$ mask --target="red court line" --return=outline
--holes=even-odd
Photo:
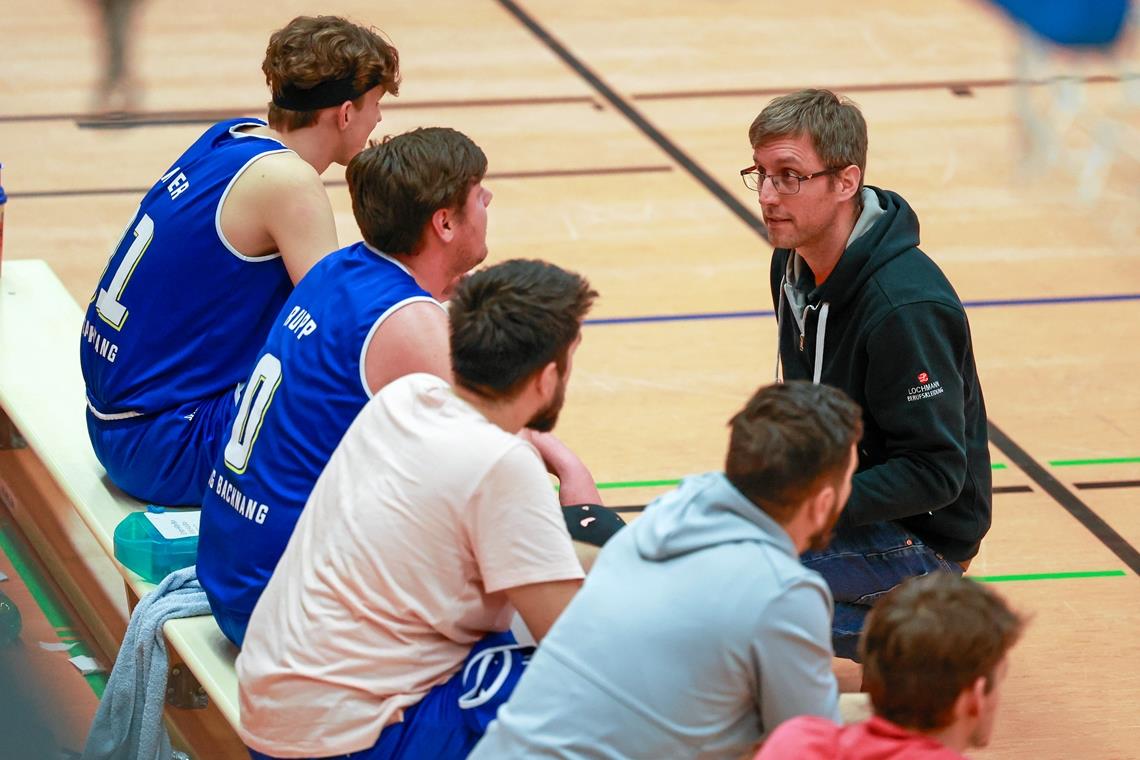
[[[265,106],[260,105],[249,108],[196,109],[132,112],[116,116],[107,117],[94,113],[59,113],[0,115],[0,123],[51,121],[75,121],[80,127],[95,128],[126,128],[130,127],[211,123],[225,119],[259,115],[264,116]],[[588,105],[600,111],[605,106],[591,95],[578,96],[559,96],[512,98],[491,98],[407,101],[385,100],[381,110],[411,110],[558,105]]]
[[[966,94],[973,89],[1009,87],[1018,84],[1018,80],[1006,78],[998,79],[950,80],[832,85],[826,85],[827,88],[840,93],[917,91],[945,89],[956,94]],[[629,96],[635,100],[647,100],[701,99],[727,97],[779,96],[801,88],[793,86],[765,88],[673,91],[636,93]],[[1090,84],[1121,81],[1117,75],[1094,75],[1081,78],[1079,81]],[[1044,80],[1029,80],[1032,85],[1046,84]]]
[[[668,173],[675,169],[670,165],[643,165],[641,166],[593,167],[566,169],[551,169],[490,172],[485,176],[486,180],[537,179],[619,175],[653,173]],[[140,195],[144,194],[151,188],[147,187],[112,187],[102,188],[27,191],[7,193],[9,198],[25,200],[131,194]],[[326,187],[342,187],[347,186],[346,180],[332,180],[324,183]]]

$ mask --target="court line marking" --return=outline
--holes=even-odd
[[[1085,503],[1052,475],[993,422],[989,420],[989,439],[1000,450],[1011,463],[1018,467],[1099,540],[1134,572],[1140,575],[1140,552]]]
[[[55,593],[42,578],[22,548],[8,533],[12,528],[8,525],[0,525],[0,547],[9,560],[44,616],[57,632],[58,637],[65,643],[75,640],[78,644],[68,652],[69,656],[86,655],[101,659],[87,642],[71,633],[75,630],[71,623],[71,618],[62,603],[58,601]],[[102,698],[110,673],[92,673],[83,677],[97,697]]]
[[[1048,461],[1050,465],[1056,467],[1099,465],[1134,463],[1140,463],[1140,456],[1132,456],[1128,457],[1091,458],[1087,459],[1072,459],[1056,460]]]
[[[843,94],[875,92],[902,92],[932,90],[946,90],[950,93],[958,96],[971,94],[972,89],[1011,87],[1019,84],[1018,80],[1010,78],[968,80],[944,80],[836,85],[827,85],[827,89]],[[733,88],[717,90],[689,90],[637,93],[630,96],[634,99],[647,101],[662,100],[748,97],[774,97],[798,90],[809,85],[772,88]],[[1120,82],[1120,77],[1113,75],[1089,75],[1075,80],[1087,84],[1096,84]],[[1048,84],[1047,79],[1026,80],[1033,86]]]
[[[965,576],[976,581],[991,583],[1025,581],[1073,579],[1108,577],[1125,577],[1129,575],[1123,570],[1061,572],[1047,573],[1035,573],[983,576],[969,575]]]
[[[1074,483],[1073,486],[1079,490],[1102,490],[1120,488],[1131,488],[1140,487],[1140,480],[1123,480],[1121,481],[1104,481],[1082,482]]]
[[[552,53],[590,85],[600,96],[626,118],[712,194],[729,210],[762,238],[767,241],[767,229],[761,220],[694,160],[596,74],[513,0],[498,0],[499,4],[521,24],[550,49]]]
[[[192,124],[209,124],[229,118],[264,115],[264,106],[245,108],[209,109],[180,109],[132,112],[119,119],[104,117],[88,112],[13,114],[0,116],[0,123],[59,121],[72,121],[82,128],[127,128],[153,126],[174,126]],[[495,107],[527,107],[547,105],[588,105],[597,110],[604,110],[604,105],[591,96],[559,96],[516,98],[454,99],[385,102],[383,110],[408,110]],[[1012,87],[1019,83],[1016,79],[994,79],[929,81],[827,85],[828,89],[842,93],[879,92],[901,92],[944,89],[955,95],[972,94],[973,89]],[[642,101],[750,97],[775,97],[801,88],[794,86],[775,88],[665,91],[633,93],[630,99]],[[1085,84],[1119,83],[1119,77],[1112,75],[1091,75],[1076,80]],[[1030,80],[1031,85],[1045,85],[1046,80]]]
[[[961,302],[966,309],[997,308],[1021,306],[1055,305],[1136,301],[1140,300],[1140,293],[1120,293],[1068,296],[970,300]],[[775,318],[775,310],[746,310],[719,312],[670,314],[586,319],[585,324],[596,325],[610,325],[736,319]],[[1083,460],[1072,460],[1076,463],[1083,463]]]
[[[112,117],[89,112],[18,114],[0,116],[0,123],[10,123],[48,121],[74,121],[79,128],[109,129],[154,126],[175,126],[191,124],[211,124],[225,119],[247,117],[265,118],[265,105],[246,108],[203,109],[180,109],[128,112]],[[543,97],[454,99],[408,101],[385,100],[381,110],[410,110],[522,106],[526,107],[550,105],[587,105],[601,111],[605,107],[590,95],[568,95]]]
[[[595,167],[488,172],[485,176],[486,180],[538,179],[656,173],[667,173],[675,171],[672,165],[639,165],[637,166]],[[69,197],[100,196],[125,194],[142,195],[150,191],[151,187],[129,187],[125,188],[101,188],[62,190],[16,191],[7,194],[9,198],[20,199],[45,199]],[[347,180],[332,180],[324,182],[325,187],[347,187]]]
[[[668,481],[648,481],[644,482],[596,484],[599,489],[644,488],[649,487],[671,486],[679,484],[680,480]],[[1024,485],[1004,486],[994,487],[991,492],[997,494],[1034,493],[1034,488]],[[628,513],[642,511],[648,505],[628,505],[608,508],[614,511]]]

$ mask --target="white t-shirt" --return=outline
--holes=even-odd
[[[556,496],[535,448],[501,429],[456,395],[443,379],[417,373],[390,383],[368,403],[346,433],[315,486],[285,552],[254,611],[237,665],[240,690],[241,738],[250,748],[279,757],[328,756],[371,748],[384,726],[400,720],[404,710],[458,670],[472,645],[489,632],[507,630],[513,611],[503,591],[520,585],[583,578]]]

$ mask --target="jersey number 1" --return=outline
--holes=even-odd
[[[239,475],[245,471],[268,407],[281,380],[282,368],[280,360],[271,354],[265,353],[259,360],[243,393],[240,407],[233,425],[230,438],[224,450],[224,459],[227,467]]]
[[[129,313],[125,306],[119,301],[138,262],[154,237],[154,222],[148,215],[144,214],[139,220],[133,231],[135,237],[115,272],[111,281],[105,289],[99,288],[95,309],[101,318],[117,330],[121,329]]]

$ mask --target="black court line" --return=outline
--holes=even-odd
[[[521,171],[489,172],[484,179],[491,180],[563,178],[570,177],[586,177],[671,172],[675,169],[669,165],[645,165],[647,166],[598,167],[571,169],[556,169]],[[150,187],[121,187],[119,188],[108,188],[14,192],[6,194],[13,199],[34,199],[120,195],[124,194],[141,195],[149,191]],[[347,182],[343,180],[332,180],[324,183],[326,187],[347,187]]]
[[[1024,472],[1044,491],[1064,508],[1135,573],[1140,574],[1140,553],[1088,506],[1054,477],[989,419],[990,440],[1010,461]]]
[[[945,90],[959,96],[970,95],[974,89],[1011,87],[1019,84],[1018,80],[1007,78],[995,79],[918,81],[912,82],[870,83],[842,85],[827,85],[828,89],[844,94],[856,93],[895,92],[935,90]],[[630,96],[635,100],[641,101],[749,97],[776,97],[802,88],[787,85],[786,87],[674,91],[639,93]],[[1111,75],[1093,75],[1077,79],[1086,84],[1110,83],[1120,81],[1119,77]],[[1028,84],[1035,86],[1045,84],[1044,80],[1028,80]]]
[[[998,494],[1033,493],[1033,488],[1027,485],[1015,485],[1013,486],[998,486],[992,488],[992,494]]]
[[[1014,486],[993,487],[993,494],[1033,493],[1033,489],[1030,486],[1022,485]],[[647,505],[626,505],[622,506],[609,507],[609,510],[620,513],[638,513],[643,512]]]
[[[591,86],[602,98],[623,115],[716,197],[734,214],[767,242],[767,228],[760,219],[647,119],[556,39],[542,26],[513,0],[497,0],[501,6],[532,33],[560,59]]]
[[[1129,480],[1125,481],[1101,481],[1074,483],[1073,486],[1079,490],[1097,490],[1123,488],[1131,488],[1140,487],[1140,480]]]

